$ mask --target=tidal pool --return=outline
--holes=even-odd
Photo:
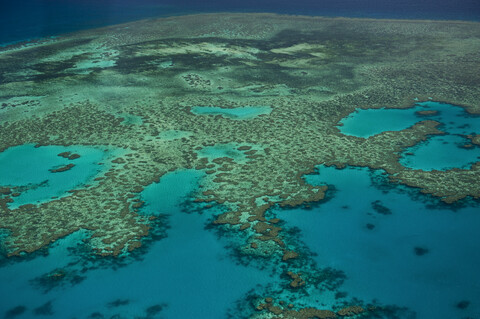
[[[402,153],[401,164],[409,168],[427,170],[443,170],[453,168],[469,168],[471,164],[480,160],[480,147],[470,143],[464,136],[480,133],[480,116],[469,114],[461,107],[449,104],[430,101],[417,103],[415,107],[407,109],[361,109],[356,111],[340,121],[343,125],[339,127],[341,133],[348,135],[366,138],[388,131],[397,131],[405,129],[423,120],[433,120],[442,123],[438,128],[446,134],[441,136],[432,136],[426,141],[407,149]],[[426,111],[436,111],[429,115],[421,114]],[[469,144],[468,148],[462,147]]]
[[[286,225],[298,227],[304,242],[317,255],[313,257],[321,266],[328,266],[344,271],[347,278],[341,290],[368,302],[375,299],[382,303],[408,307],[417,313],[417,318],[475,318],[479,316],[480,276],[478,269],[480,265],[480,242],[475,240],[480,226],[480,204],[476,202],[454,210],[406,187],[392,186],[378,181],[382,174],[363,168],[348,168],[341,170],[319,166],[317,175],[306,175],[307,182],[315,185],[326,184],[334,186],[333,196],[315,209],[307,210],[300,208],[274,211],[278,217],[286,221]],[[463,309],[459,306],[462,302],[469,305]],[[372,184],[372,176],[377,182]],[[433,201],[426,203],[422,199]]]
[[[103,161],[113,156],[116,153],[103,148],[86,146],[43,146],[36,148],[34,144],[26,144],[18,146],[11,147],[0,153],[0,186],[12,188],[13,202],[9,204],[9,208],[15,208],[24,204],[35,204],[52,199],[52,197],[61,197],[67,195],[67,191],[83,186],[109,165],[98,165]],[[79,157],[71,159],[57,155],[66,152],[79,155]]]
[[[47,305],[54,318],[225,318],[227,310],[234,306],[234,302],[241,298],[258,284],[264,284],[269,279],[268,274],[255,268],[238,265],[228,255],[225,242],[214,233],[204,229],[212,214],[217,213],[216,208],[205,210],[203,214],[183,212],[182,206],[195,190],[204,173],[192,169],[167,173],[156,183],[147,186],[140,196],[146,203],[141,213],[151,216],[167,216],[166,238],[149,243],[144,254],[122,266],[120,257],[118,265],[113,259],[92,258],[88,249],[80,257],[71,252],[72,247],[78,247],[86,236],[86,232],[77,232],[55,243],[50,247],[46,256],[40,256],[21,262],[5,262],[0,269],[0,296],[0,316],[17,307],[24,307],[24,311],[14,318],[32,318],[38,308]],[[46,291],[34,284],[38,278],[61,268],[66,273],[78,273],[80,277],[75,284],[68,283]]]
[[[195,106],[191,108],[191,113],[198,115],[220,115],[225,118],[233,119],[238,120],[242,120],[254,118],[260,115],[267,114],[271,114],[272,108],[268,106],[250,106],[234,108],[226,108],[206,106]]]

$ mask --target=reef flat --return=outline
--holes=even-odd
[[[119,150],[122,155],[109,160],[111,167],[91,184],[71,190],[69,196],[10,209],[11,192],[0,192],[0,227],[8,232],[2,248],[10,256],[34,252],[61,238],[80,230],[89,230],[91,248],[96,254],[118,256],[139,248],[154,220],[139,213],[141,192],[168,172],[185,168],[206,171],[195,199],[197,203],[222,204],[227,211],[216,216],[212,226],[242,235],[241,254],[269,258],[288,268],[302,257],[296,242],[283,233],[280,221],[265,214],[273,206],[296,206],[324,199],[327,187],[307,184],[303,177],[319,165],[343,167],[350,165],[383,170],[391,182],[407,185],[451,203],[467,197],[480,198],[480,160],[467,169],[421,170],[406,167],[399,161],[404,150],[443,132],[442,123],[425,118],[405,129],[385,132],[366,138],[345,135],[337,128],[341,120],[358,108],[410,108],[418,101],[442,101],[461,106],[470,114],[480,114],[480,24],[465,22],[404,21],[281,16],[270,14],[206,14],[142,21],[76,33],[35,43],[11,45],[0,49],[0,152],[21,144],[101,146],[110,150]],[[359,308],[324,310],[306,308],[294,310],[269,298],[255,306],[259,312],[301,318],[315,316],[322,318],[352,315],[371,310]],[[199,106],[229,109],[257,106],[269,107],[271,112],[252,117],[231,119],[220,112],[212,114],[195,114],[192,109]],[[315,280],[299,263],[287,271],[291,288],[311,285]],[[217,145],[235,145],[236,149],[216,150]],[[478,135],[470,135],[472,145],[478,145]],[[54,174],[65,174],[63,166]],[[3,185],[0,176],[0,190],[11,185]]]

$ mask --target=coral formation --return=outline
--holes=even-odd
[[[139,248],[151,229],[152,220],[138,212],[143,204],[138,199],[143,189],[170,171],[193,168],[207,172],[196,195],[196,203],[223,204],[225,212],[217,216],[213,224],[228,231],[245,233],[247,239],[241,253],[278,259],[283,265],[301,264],[301,253],[287,240],[281,220],[265,215],[272,206],[291,207],[324,200],[327,186],[314,186],[305,182],[304,175],[313,172],[316,165],[344,167],[348,165],[383,170],[391,182],[407,185],[451,203],[466,197],[480,198],[480,161],[468,169],[422,171],[406,168],[399,161],[401,151],[442,132],[438,121],[423,120],[404,130],[383,132],[367,139],[343,135],[338,128],[339,121],[357,108],[406,108],[414,106],[414,99],[446,101],[462,106],[471,114],[480,114],[480,75],[477,71],[480,57],[480,23],[343,19],[285,16],[269,14],[207,14],[133,22],[125,25],[80,32],[28,45],[18,44],[0,48],[0,152],[17,145],[32,143],[38,145],[100,145],[123,152],[108,163],[111,167],[91,184],[70,191],[70,195],[36,205],[24,205],[11,210],[6,206],[17,192],[9,185],[0,185],[0,228],[9,230],[4,246],[9,256],[34,252],[67,235],[82,229],[91,232],[90,245],[95,253],[105,256],[118,256]],[[266,300],[259,307],[284,318],[332,318],[361,313],[361,308],[353,306],[336,312],[311,308],[293,309]],[[268,107],[271,112],[243,119],[234,119],[218,114],[195,114],[191,109],[201,105],[230,109],[258,105]],[[302,269],[292,269],[290,287],[299,288],[309,284]],[[389,214],[389,209],[380,203],[372,203],[372,208],[382,214]],[[57,155],[72,161],[80,156],[67,152]],[[229,144],[235,148],[219,152],[215,147]],[[70,164],[50,171],[59,173],[75,166]],[[480,144],[478,135],[471,135],[471,144]],[[417,114],[426,118],[434,113],[424,111]],[[139,120],[134,123],[125,120],[128,116]],[[147,312],[161,311],[158,307]]]

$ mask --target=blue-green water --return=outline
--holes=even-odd
[[[416,103],[414,107],[405,109],[379,108],[381,109],[358,109],[354,112],[340,121],[344,125],[339,127],[340,130],[343,134],[366,138],[387,131],[397,131],[405,129],[423,120],[432,120],[437,121],[443,124],[440,129],[451,134],[457,134],[468,135],[476,132],[480,132],[480,116],[467,113],[462,107],[446,103],[442,103],[433,101]],[[426,116],[415,114],[419,111],[429,111],[432,110],[438,111],[438,114]]]
[[[196,106],[191,108],[191,112],[197,115],[220,115],[225,118],[233,119],[238,120],[244,120],[254,118],[260,115],[270,114],[273,108],[266,106],[252,106],[233,108],[227,108],[204,106]]]
[[[366,138],[379,134],[386,131],[399,131],[407,128],[422,120],[414,114],[416,112],[412,109],[383,109],[360,109],[351,114],[340,121],[344,125],[339,127],[341,133],[348,135]]]
[[[165,140],[172,140],[184,138],[188,137],[192,135],[192,133],[187,131],[173,130],[167,130],[169,131],[164,131],[159,134],[158,137]]]
[[[466,139],[458,135],[433,136],[426,141],[422,142],[415,146],[407,149],[402,153],[401,164],[407,167],[425,170],[439,170],[457,168],[469,169],[472,163],[480,160],[480,147],[472,145],[472,148],[463,148],[464,145],[469,144]]]
[[[234,306],[234,302],[241,298],[258,284],[264,284],[270,279],[266,273],[254,268],[239,265],[227,255],[226,242],[213,233],[204,229],[212,214],[220,213],[217,209],[204,210],[203,214],[183,212],[182,205],[196,189],[203,174],[195,169],[169,173],[161,178],[160,182],[148,186],[141,194],[141,199],[147,203],[143,210],[143,214],[156,216],[165,215],[170,228],[165,230],[167,237],[149,243],[146,253],[121,266],[122,260],[98,259],[86,258],[91,253],[88,249],[81,254],[78,248],[84,246],[81,241],[87,234],[83,232],[74,233],[52,245],[47,256],[38,256],[30,260],[5,264],[0,269],[0,316],[19,305],[25,307],[24,312],[14,318],[34,318],[35,309],[50,302],[53,318],[225,318],[227,310]],[[38,284],[38,278],[61,268],[66,274],[65,281],[71,273],[78,276],[77,283],[67,282],[63,285],[53,279],[54,288],[46,291],[50,283]],[[163,309],[156,315],[161,305]],[[71,250],[77,246],[76,253]]]
[[[128,125],[139,125],[143,124],[143,119],[139,116],[134,115],[126,113],[119,113],[118,116],[123,118],[124,119],[121,123],[121,124]]]
[[[8,206],[13,209],[24,204],[34,204],[49,200],[53,197],[60,197],[68,195],[67,191],[75,189],[90,181],[109,165],[99,165],[104,161],[113,156],[114,152],[108,151],[102,148],[82,146],[44,146],[36,148],[32,143],[9,148],[0,154],[0,185],[12,187],[13,193],[17,192],[21,195],[11,198],[15,201]],[[70,152],[81,156],[71,160],[57,155],[63,152]],[[62,172],[51,172],[70,164],[76,165],[70,169]]]
[[[242,151],[238,150],[239,144],[233,143],[227,143],[225,144],[217,144],[212,146],[208,146],[198,151],[199,157],[204,157],[212,160],[217,158],[228,157],[234,160],[238,163],[241,163],[247,161],[246,154]]]
[[[158,227],[164,235],[146,243],[142,252],[118,259],[92,258],[88,245],[81,241],[90,235],[86,232],[77,232],[53,244],[45,257],[40,255],[22,262],[0,262],[0,315],[18,307],[24,311],[14,318],[32,318],[39,308],[49,310],[54,318],[86,318],[94,313],[99,318],[138,318],[145,317],[160,318],[225,318],[227,311],[251,289],[261,293],[267,284],[281,285],[277,277],[270,277],[271,271],[237,264],[231,255],[224,238],[205,228],[213,216],[221,211],[221,206],[203,210],[201,215],[186,204],[194,198],[204,173],[192,169],[168,173],[160,178],[160,182],[151,184],[139,196],[147,204],[141,209],[142,214],[164,218]],[[334,185],[328,200],[309,210],[304,209],[274,210],[270,213],[285,220],[284,229],[299,227],[302,241],[317,255],[312,256],[320,267],[331,267],[345,272],[348,278],[340,290],[348,293],[347,298],[358,297],[368,302],[375,299],[381,303],[408,307],[417,313],[417,318],[447,318],[475,317],[480,313],[479,294],[480,243],[474,240],[480,223],[479,203],[454,210],[443,206],[411,189],[388,185],[378,180],[380,175],[363,168],[339,170],[320,166],[318,174],[305,177],[308,183]],[[336,302],[332,294],[314,290],[309,300],[320,300],[327,307]],[[63,279],[50,279],[45,275],[60,271],[66,274]],[[469,301],[468,308],[461,309],[456,305]],[[258,263],[269,264],[269,259],[259,258]],[[416,253],[419,247],[424,254]]]
[[[404,166],[415,169],[430,170],[440,170],[452,168],[469,168],[471,164],[480,160],[480,147],[470,143],[466,136],[480,133],[480,116],[469,114],[462,108],[451,104],[429,101],[416,104],[413,108],[403,109],[360,109],[341,120],[340,132],[346,135],[368,138],[386,131],[399,131],[410,127],[423,120],[432,120],[442,123],[438,128],[446,134],[439,136],[432,136],[426,141],[405,150],[400,161]],[[418,111],[437,111],[437,114],[429,115],[419,115]],[[471,145],[465,149],[463,145]]]
[[[416,191],[400,187],[390,188],[372,183],[372,177],[377,180],[380,175],[365,168],[348,168],[341,170],[319,166],[318,175],[310,175],[305,179],[312,184],[326,184],[334,186],[333,197],[311,211],[300,208],[274,211],[277,216],[285,220],[288,227],[299,227],[301,237],[310,249],[317,254],[314,258],[323,267],[329,266],[345,271],[347,278],[342,290],[353,296],[369,301],[376,299],[382,303],[408,307],[417,313],[417,318],[480,318],[480,272],[480,242],[476,240],[480,223],[480,207],[478,202],[460,209],[454,210],[445,205],[428,205],[426,196],[411,197]],[[470,301],[469,307],[460,310],[456,305],[462,301]]]
[[[56,318],[226,318],[229,311],[235,319],[241,315],[232,309],[250,290],[262,295],[268,287],[286,287],[278,272],[272,277],[272,259],[258,257],[255,264],[245,265],[238,263],[229,241],[206,227],[223,208],[219,205],[208,209],[192,202],[205,173],[194,170],[179,170],[162,176],[159,182],[147,186],[139,197],[146,203],[139,212],[147,216],[156,216],[160,222],[153,225],[152,236],[144,240],[142,248],[122,258],[93,257],[88,245],[89,232],[85,231],[76,232],[51,245],[47,254],[37,254],[23,260],[0,259],[0,316],[15,318],[49,317]],[[466,200],[460,205],[447,205],[407,187],[387,184],[381,174],[364,168],[348,168],[341,170],[319,166],[318,174],[305,176],[308,184],[329,184],[328,198],[311,209],[297,208],[285,210],[274,209],[267,213],[282,219],[285,232],[297,226],[301,233],[294,235],[314,254],[307,257],[314,259],[320,268],[330,267],[345,272],[347,279],[339,289],[348,295],[344,299],[358,298],[364,301],[407,307],[417,315],[400,318],[480,318],[480,272],[480,243],[475,240],[480,223],[480,203]],[[53,196],[65,196],[70,188],[80,187],[102,172],[113,153],[96,147],[62,146],[35,147],[31,144],[11,148],[0,154],[0,185],[17,186],[21,193],[11,205],[48,200]],[[449,105],[430,102],[405,110],[369,110],[367,114],[383,125],[369,131],[373,124],[358,127],[365,135],[390,129],[381,118],[387,114],[398,114],[401,119],[388,118],[397,129],[405,128],[425,118],[438,120],[446,134],[434,137],[404,152],[402,160],[406,166],[428,169],[449,165],[459,167],[474,149],[457,148],[464,135],[478,131],[478,118],[464,113],[463,109]],[[197,152],[199,157],[218,158],[227,156],[239,163],[249,160],[236,142],[205,147]],[[310,295],[300,297],[307,305],[328,308],[336,304],[335,292],[311,288]],[[414,112],[433,108],[439,109],[439,115],[421,116]],[[432,159],[431,153],[443,154],[453,145],[458,153]],[[70,163],[76,164],[69,171],[54,173],[50,171]],[[178,131],[165,131],[163,138],[178,138],[184,136]],[[79,154],[79,158],[70,160],[57,155],[66,151]],[[286,300],[295,293],[285,288],[281,295]],[[59,279],[48,275],[62,273]],[[0,231],[0,240],[6,233]]]

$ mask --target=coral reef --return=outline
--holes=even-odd
[[[21,43],[0,48],[0,152],[17,145],[32,143],[39,145],[100,145],[123,153],[110,161],[111,167],[91,184],[70,191],[70,195],[39,204],[9,209],[7,205],[18,192],[9,185],[0,185],[0,228],[9,231],[3,246],[9,256],[34,252],[67,235],[82,229],[92,234],[88,244],[99,256],[119,256],[142,248],[142,241],[152,230],[153,219],[139,213],[142,206],[139,196],[143,189],[170,171],[193,168],[207,173],[195,198],[201,205],[223,204],[225,212],[215,217],[213,225],[227,231],[241,233],[245,240],[241,254],[276,259],[283,265],[291,266],[289,287],[301,290],[312,281],[302,263],[302,255],[288,238],[281,220],[266,217],[272,206],[289,207],[324,201],[328,187],[309,185],[303,178],[319,164],[341,168],[348,165],[383,170],[391,182],[404,184],[451,203],[466,197],[480,198],[480,161],[468,169],[422,171],[407,168],[398,163],[402,151],[442,132],[439,128],[441,123],[426,119],[402,131],[389,131],[367,138],[342,135],[337,126],[341,119],[360,108],[406,108],[414,106],[414,97],[421,101],[431,98],[460,105],[473,115],[480,113],[480,75],[477,71],[480,48],[480,23],[343,19],[285,16],[269,14],[206,14],[133,22],[120,26],[84,31],[25,46]],[[354,304],[338,311],[309,308],[293,309],[266,300],[257,307],[284,318],[331,318],[362,313]],[[233,119],[217,114],[194,114],[191,108],[202,105],[228,109],[259,105],[271,108],[270,113],[244,119]],[[221,154],[205,152],[208,148],[228,144],[236,145],[234,149]],[[372,208],[380,214],[390,214],[382,203],[372,203]],[[57,155],[73,161],[80,155],[66,152]],[[50,171],[60,173],[75,166],[70,164]],[[478,135],[471,135],[471,144],[480,144]],[[157,307],[147,311],[147,318],[161,310]],[[426,111],[417,115],[427,118],[434,113]],[[135,123],[123,120],[128,117],[138,119]],[[188,132],[174,135],[170,132]]]

